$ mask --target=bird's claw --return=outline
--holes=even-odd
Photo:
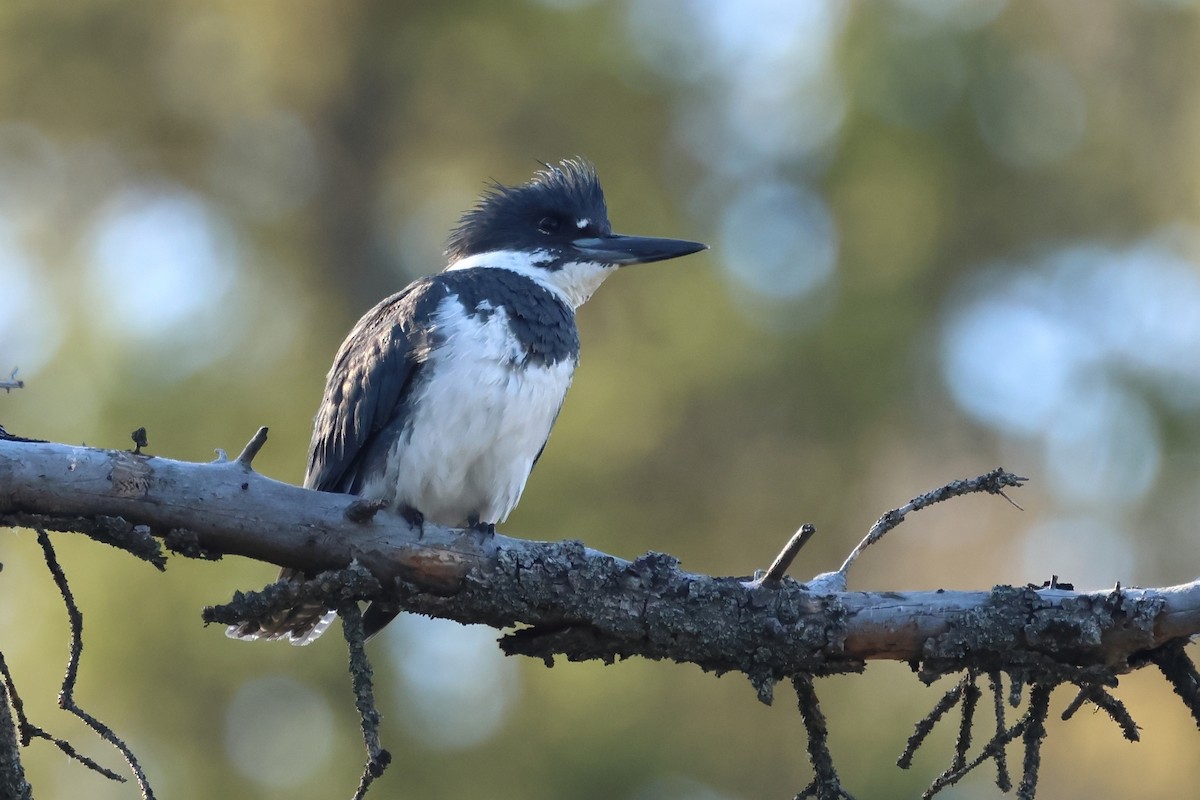
[[[414,507],[404,504],[399,508],[399,513],[412,528],[416,529],[419,538],[423,538],[424,532],[424,525],[425,519],[424,514]]]
[[[496,533],[495,524],[488,522],[482,522],[478,515],[472,515],[467,518],[469,529],[486,537],[493,537]]]

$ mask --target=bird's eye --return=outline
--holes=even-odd
[[[550,216],[545,216],[538,223],[538,230],[544,234],[551,234],[557,231],[560,225],[560,222],[558,218]]]

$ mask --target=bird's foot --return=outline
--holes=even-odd
[[[400,504],[399,513],[411,527],[417,530],[418,538],[423,538],[425,517],[423,513],[417,509],[406,504]]]
[[[469,529],[481,534],[486,537],[494,537],[496,532],[494,523],[486,522],[482,522],[478,514],[471,514],[467,520]]]

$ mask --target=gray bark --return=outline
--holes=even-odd
[[[1087,592],[1005,587],[975,592],[812,592],[796,580],[760,586],[738,577],[713,577],[682,571],[673,557],[651,553],[629,562],[569,541],[548,543],[427,526],[421,536],[388,510],[373,514],[352,497],[306,490],[255,474],[247,456],[203,464],[113,450],[0,440],[0,523],[85,533],[129,547],[156,548],[155,537],[186,553],[239,555],[315,574],[359,563],[380,583],[350,595],[391,597],[400,607],[464,622],[520,629],[501,640],[505,650],[550,660],[555,656],[609,661],[633,655],[691,663],[716,672],[739,671],[751,677],[765,701],[774,682],[798,673],[821,674],[859,670],[866,659],[894,659],[920,664],[925,679],[961,669],[1093,669],[1116,675],[1143,664],[1142,653],[1200,632],[1200,582],[1169,588]]]

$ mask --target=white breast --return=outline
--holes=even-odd
[[[572,380],[575,358],[550,365],[522,365],[523,348],[509,330],[507,314],[501,309],[468,317],[455,295],[444,299],[435,316],[435,334],[441,342],[422,369],[428,377],[415,400],[410,436],[401,436],[389,456],[385,475],[369,483],[361,493],[415,508],[433,523],[462,526],[470,515],[478,514],[481,522],[502,522],[518,502],[532,466],[547,438]]]

